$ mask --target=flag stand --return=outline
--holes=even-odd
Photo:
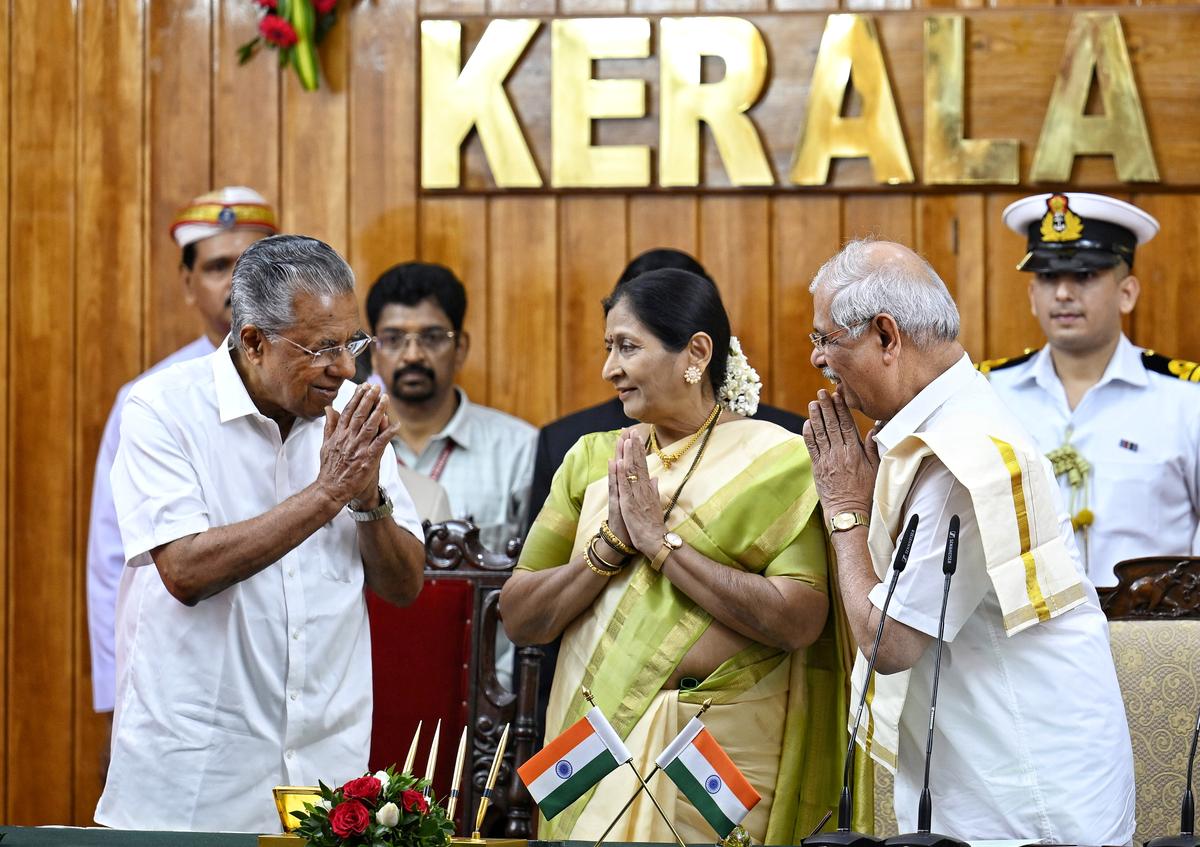
[[[651,779],[660,769],[657,763],[644,780],[631,760],[627,762],[638,778],[639,786],[596,842],[594,847],[599,847],[613,828],[630,807],[640,792],[644,790],[681,847],[686,846],[648,787],[647,780]],[[712,704],[712,699],[707,697],[694,717],[698,718],[706,712]],[[584,688],[584,696],[592,706],[596,706],[589,689]]]
[[[599,838],[595,843],[594,847],[600,847],[604,840],[626,812],[643,789],[647,787],[646,782],[642,782]],[[652,778],[659,769],[657,763],[652,770],[646,777],[646,781]]]

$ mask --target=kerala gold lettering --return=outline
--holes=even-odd
[[[700,121],[709,126],[731,183],[736,186],[767,186],[775,182],[756,128],[746,113],[762,92],[767,70],[767,51],[760,31],[748,20],[729,17],[700,18],[663,18],[660,23],[660,83],[661,101],[659,163],[659,183],[663,186],[696,186],[699,182]],[[703,56],[721,57],[725,66],[725,77],[717,83],[701,84],[701,64]]]
[[[502,84],[540,26],[532,19],[492,20],[464,68],[461,64],[462,27],[458,21],[430,20],[421,21],[421,185],[427,189],[457,188],[460,184],[461,147],[471,129],[476,128],[496,184],[500,188],[537,188],[543,183]]]
[[[797,143],[789,180],[796,185],[822,185],[827,182],[830,163],[833,158],[870,158],[876,182],[890,184],[912,183],[914,177],[876,30],[870,18],[856,14],[835,14],[828,17],[817,55],[804,127]],[[858,117],[842,117],[841,109],[846,90],[851,80],[862,101],[862,114]]]
[[[1119,18],[1115,13],[1080,13],[1073,18],[1060,71],[1055,83],[1030,172],[1031,181],[1070,181],[1074,158],[1079,155],[1109,155],[1113,157],[1118,179],[1127,182],[1159,182],[1159,177],[1141,104]],[[1103,106],[1103,115],[1084,114],[1094,72]]]
[[[925,105],[924,182],[931,184],[1017,184],[1019,180],[1019,142],[1014,140],[965,139],[964,90],[964,17],[955,15],[926,17],[924,25],[925,45],[924,101]]]
[[[650,152],[647,146],[592,146],[592,120],[605,118],[639,118],[645,115],[645,82],[634,79],[592,79],[592,60],[610,58],[644,58],[650,54],[650,24],[647,18],[615,18],[559,19],[552,22],[551,59],[551,184],[556,187],[642,187],[650,184]]]

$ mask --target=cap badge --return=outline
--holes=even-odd
[[[217,216],[217,221],[224,229],[232,228],[236,223],[236,214],[233,208],[229,206],[223,206]]]
[[[1050,197],[1047,201],[1047,212],[1041,223],[1041,238],[1043,242],[1060,242],[1075,241],[1081,238],[1083,233],[1083,222],[1080,217],[1070,210],[1067,196],[1061,194],[1057,194]]]

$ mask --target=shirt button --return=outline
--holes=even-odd
[[[294,630],[292,636],[294,640],[299,640],[300,638],[300,630],[296,629],[298,630]]]
[[[298,698],[298,692],[294,691],[293,690],[290,694],[290,699],[295,702]]]
[[[285,756],[286,754],[286,758],[290,760],[294,758],[294,750],[287,750]]]
[[[289,568],[287,574],[290,578],[295,576],[295,569],[293,568]]]

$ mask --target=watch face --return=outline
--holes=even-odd
[[[681,547],[683,542],[682,538],[677,534],[673,532],[667,532],[664,537],[664,543],[673,549],[677,549]]]
[[[833,524],[836,529],[849,529],[855,525],[855,517],[852,513],[844,512],[833,517]]]

